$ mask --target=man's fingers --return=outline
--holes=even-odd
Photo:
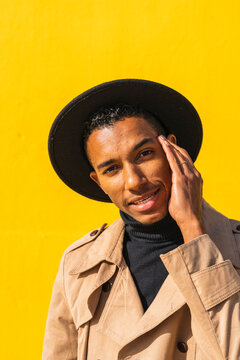
[[[168,141],[178,153],[182,154],[185,158],[187,158],[190,164],[193,164],[192,160],[188,152],[187,151],[176,144],[166,139],[166,141]]]
[[[160,137],[158,138],[162,146],[166,156],[169,163],[170,169],[171,167],[172,172],[178,173],[182,173],[182,170],[179,164],[180,164],[178,157],[176,153],[176,150],[171,146],[169,142],[164,139]]]
[[[187,174],[191,172],[195,172],[194,170],[195,168],[187,152],[186,151],[186,156],[182,148],[173,146],[174,144],[161,136],[158,138],[164,150],[170,166],[171,170],[180,173],[184,174],[183,173]]]

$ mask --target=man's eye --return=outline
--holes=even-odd
[[[111,173],[112,172],[118,168],[116,167],[118,166],[114,165],[112,166],[111,166],[104,171],[103,174]]]
[[[139,157],[144,157],[151,154],[153,151],[151,150],[146,150],[142,152]]]

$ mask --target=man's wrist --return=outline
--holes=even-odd
[[[179,226],[182,233],[183,238],[185,243],[190,241],[197,237],[206,233],[205,228],[202,222],[198,219],[194,219],[194,220],[189,221],[180,226]]]

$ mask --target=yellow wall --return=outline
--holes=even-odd
[[[204,178],[204,196],[215,207],[230,217],[240,218],[239,163],[239,135],[240,131],[239,112],[239,19],[240,1],[178,0],[124,0],[115,2],[111,0],[94,1],[64,0],[1,0],[1,61],[0,65],[1,79],[1,152],[1,256],[0,260],[1,292],[1,359],[40,359],[45,324],[52,285],[63,250],[72,242],[103,222],[111,223],[119,214],[113,206],[85,199],[66,187],[55,174],[49,162],[47,151],[47,137],[52,122],[60,110],[74,97],[88,88],[104,81],[128,77],[149,79],[160,82],[174,88],[189,98],[201,115],[204,128],[204,139],[202,151],[196,164]]]

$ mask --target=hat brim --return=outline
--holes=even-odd
[[[179,146],[185,148],[190,155],[193,161],[195,161],[199,152],[202,141],[202,126],[201,121],[197,112],[193,106],[183,95],[168,87],[158,83],[146,80],[134,79],[122,79],[103,83],[88,90],[71,101],[60,113],[55,120],[50,131],[48,144],[50,160],[56,172],[66,185],[82,195],[95,200],[106,202],[112,202],[109,198],[94,181],[90,179],[89,175],[92,169],[86,157],[82,142],[82,137],[84,126],[91,114],[101,107],[121,103],[137,105],[153,114],[156,118],[160,120],[169,133],[173,133],[176,137]]]

